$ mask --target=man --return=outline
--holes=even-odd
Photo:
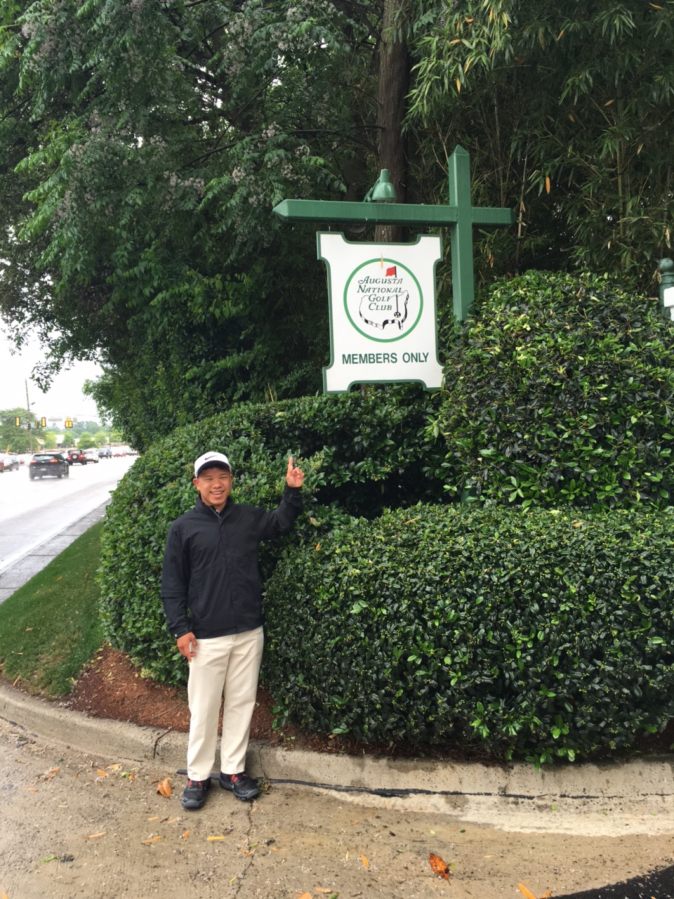
[[[258,543],[289,533],[302,507],[301,489],[305,475],[289,458],[284,492],[280,505],[272,511],[234,502],[230,496],[233,476],[229,459],[221,452],[207,452],[194,462],[194,484],[199,495],[194,508],[176,519],[169,529],[164,558],[161,593],[170,633],[177,639],[177,647],[189,664],[188,697],[191,716],[187,755],[188,781],[181,798],[184,809],[201,809],[211,784],[211,772],[216,750],[218,717],[224,690],[224,702],[219,785],[246,802],[259,794],[257,782],[245,773],[245,759],[263,649],[262,587],[258,567]]]

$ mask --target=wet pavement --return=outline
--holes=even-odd
[[[378,796],[373,806],[364,794],[346,799],[334,793],[275,783],[252,804],[242,803],[215,786],[201,812],[185,812],[179,799],[184,779],[161,763],[134,763],[106,756],[103,744],[99,755],[51,745],[19,727],[0,720],[0,891],[10,899],[76,898],[141,899],[162,894],[172,897],[183,892],[199,897],[264,897],[268,899],[357,899],[427,899],[436,895],[465,899],[523,896],[519,883],[538,899],[549,891],[558,898],[640,876],[674,863],[672,834],[608,836],[548,832],[520,832],[462,821],[460,812],[414,812]],[[432,852],[449,867],[449,881],[434,873],[428,860]],[[641,898],[642,893],[590,893],[593,899]],[[156,791],[167,776],[173,789],[168,799]],[[652,892],[656,899],[672,899],[673,892]],[[553,808],[541,813],[554,818]]]

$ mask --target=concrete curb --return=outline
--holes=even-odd
[[[385,758],[369,756],[357,757],[272,746],[262,741],[251,741],[247,768],[253,776],[263,776],[272,781],[387,796],[417,795],[455,797],[490,797],[515,800],[553,799],[610,801],[624,799],[630,801],[674,797],[674,762],[663,758],[650,758],[628,761],[612,761],[599,764],[579,763],[541,771],[521,762],[496,767],[480,764]],[[45,741],[112,759],[150,763],[173,772],[185,766],[186,735],[117,721],[96,719],[29,696],[11,687],[0,687],[0,717]]]

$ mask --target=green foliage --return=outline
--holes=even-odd
[[[449,5],[445,0],[414,0],[410,5],[411,47],[415,62],[408,123],[420,148],[417,178],[433,171],[438,145],[460,143],[473,154],[474,195],[519,212],[519,229],[499,230],[480,242],[485,274],[493,267],[502,273],[529,268],[565,268],[570,262],[587,269],[617,273],[643,288],[652,281],[655,261],[669,252],[672,206],[671,117],[674,106],[674,5],[631,0],[609,3],[542,3],[537,0],[463,0]]]
[[[40,692],[50,697],[57,697],[69,693],[73,682],[101,644],[103,636],[98,607],[99,588],[95,577],[100,555],[102,521],[78,538],[42,570],[0,605],[0,663],[3,676],[11,681],[21,678],[22,686],[32,692]]]
[[[500,284],[481,302],[449,351],[442,409],[432,429],[443,432],[448,445],[446,489],[455,497],[538,506],[574,505],[583,508],[629,507],[641,504],[669,506],[674,492],[674,424],[674,329],[663,319],[657,301],[629,294],[610,279],[531,272]]]
[[[629,747],[639,733],[659,731],[674,714],[674,664],[670,651],[674,636],[674,542],[671,512],[616,512],[598,517],[557,511],[422,506],[389,512],[374,521],[360,520],[312,545],[306,542],[284,554],[268,586],[265,682],[292,720],[310,730],[347,733],[362,741],[436,743],[467,740],[496,752],[541,763],[564,757],[571,760],[599,749]]]
[[[32,427],[30,431],[26,427],[28,420],[25,408],[18,407],[0,411],[0,453],[8,452],[23,453],[29,453],[31,446],[35,451],[38,447],[35,438],[39,437],[42,441],[46,435],[45,429]],[[35,415],[31,413],[30,420],[31,425],[35,425],[36,421]],[[15,420],[18,416],[20,420],[20,426],[16,427]],[[31,444],[31,435],[33,439]]]
[[[97,445],[96,441],[90,432],[86,431],[82,431],[79,436],[78,443],[78,447],[83,450],[86,449],[95,448]]]
[[[352,183],[369,182],[364,159],[376,115],[369,70],[376,44],[369,34],[380,14],[377,5],[341,11],[325,0],[287,0],[274,4],[225,0],[165,5],[147,0],[98,0],[83,3],[1,0],[0,13],[8,25],[0,52],[0,267],[0,309],[18,334],[34,327],[53,350],[40,372],[43,383],[72,358],[99,358],[106,373],[93,390],[95,398],[139,449],[176,428],[243,400],[293,396],[320,388],[320,364],[327,353],[327,304],[317,302],[325,277],[315,258],[314,229],[288,228],[271,216],[271,208],[286,196],[343,196],[343,169],[350,167]]]
[[[436,398],[413,386],[332,397],[312,397],[273,404],[242,404],[228,412],[181,429],[155,445],[134,464],[115,490],[107,514],[102,549],[102,606],[107,638],[115,645],[138,659],[158,678],[169,683],[179,683],[187,676],[167,629],[159,597],[162,558],[169,523],[194,505],[196,494],[192,483],[194,459],[207,450],[225,450],[234,465],[233,499],[272,508],[280,501],[288,455],[294,454],[307,475],[304,490],[305,510],[287,541],[306,542],[312,546],[338,524],[350,520],[352,515],[375,517],[388,505],[407,506],[421,499],[437,502],[442,496],[442,483],[433,473],[441,469],[444,447],[441,441],[424,437]],[[284,543],[263,544],[263,572],[269,573]]]

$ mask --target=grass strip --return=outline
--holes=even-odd
[[[78,538],[35,576],[0,605],[0,671],[7,680],[16,682],[19,677],[25,690],[54,698],[70,693],[74,680],[102,643],[103,635],[99,615],[99,587],[95,580],[100,561],[100,539],[103,522],[99,522]]]

